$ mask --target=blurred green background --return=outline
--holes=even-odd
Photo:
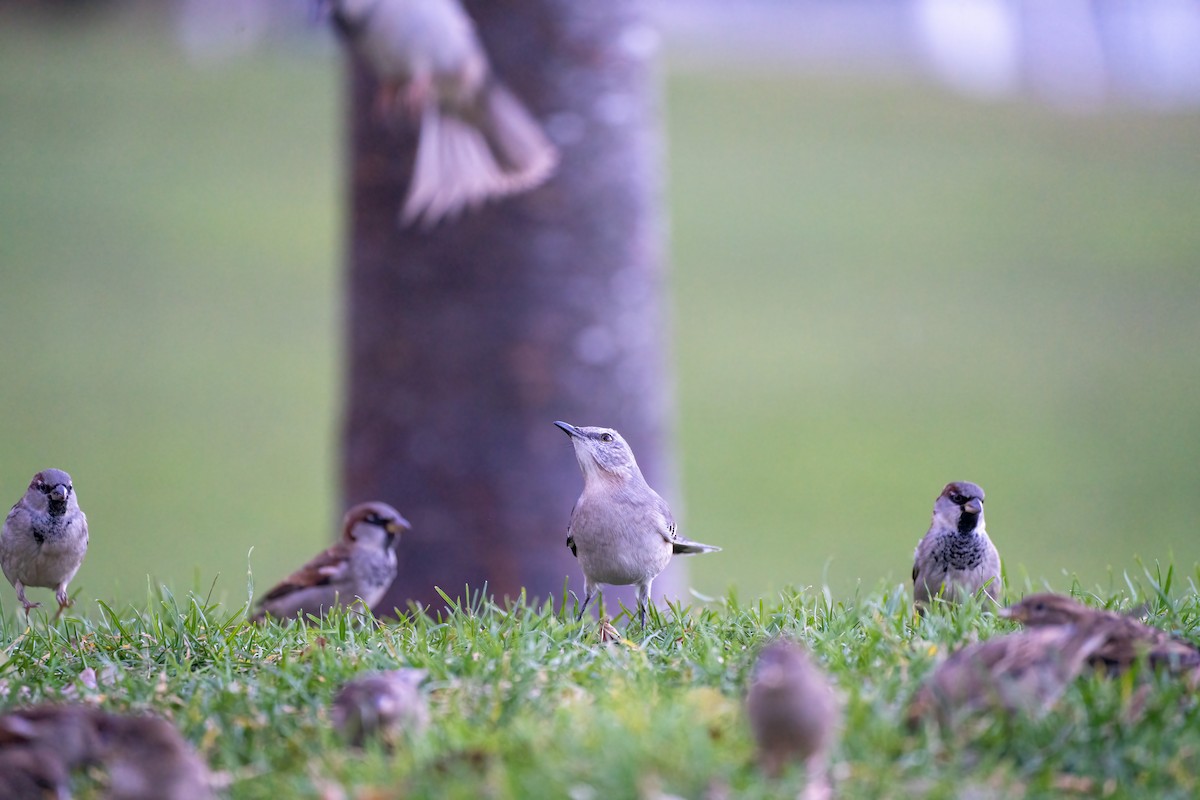
[[[949,479],[973,479],[988,490],[987,522],[1017,585],[1109,585],[1159,559],[1195,577],[1200,537],[1200,114],[1151,116],[1125,111],[1072,116],[1021,103],[974,104],[916,82],[784,71],[670,66],[666,89],[679,453],[686,534],[726,546],[723,554],[689,562],[697,591],[755,596],[793,584],[828,584],[835,595],[908,579],[913,546],[927,527],[932,501]],[[199,66],[183,57],[169,29],[126,13],[92,16],[76,26],[3,13],[0,26],[0,502],[15,502],[35,470],[54,465],[74,474],[94,545],[74,585],[88,614],[96,600],[138,601],[152,580],[244,601],[248,566],[264,587],[324,544],[332,528],[340,400],[340,60],[332,48],[269,45],[235,59]]]

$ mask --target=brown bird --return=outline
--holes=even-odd
[[[923,614],[932,598],[939,597],[951,602],[957,602],[982,590],[995,602],[1002,594],[1000,557],[997,550],[986,533],[984,517],[984,492],[978,485],[967,482],[954,482],[945,486],[934,505],[931,526],[916,548],[912,573],[914,588],[914,604],[918,612]]]
[[[95,712],[96,731],[102,743],[102,766],[107,770],[109,783],[108,800],[213,800],[214,796],[209,769],[175,727],[163,719],[151,715],[131,716]]]
[[[369,610],[381,599],[397,574],[397,557],[392,545],[402,531],[410,528],[409,523],[390,505],[380,502],[366,502],[352,507],[343,518],[341,540],[311,560],[264,595],[251,621],[262,621],[268,613],[275,618],[286,619],[305,614],[320,616],[332,607],[360,603]]]
[[[58,759],[68,770],[95,763],[101,756],[102,744],[95,729],[93,710],[81,705],[48,703],[9,711],[0,716],[0,749],[11,746],[40,748],[53,751]]]
[[[1125,614],[1089,607],[1069,596],[1050,593],[1037,593],[1025,597],[1020,601],[1000,611],[1001,615],[1015,620],[1032,629],[1064,625],[1083,625],[1095,620],[1105,622],[1107,638],[1089,657],[1089,663],[1112,674],[1123,672],[1143,656],[1151,666],[1174,672],[1191,672],[1200,667],[1200,648]]]
[[[335,27],[352,49],[372,68],[379,81],[378,111],[390,116],[398,102],[421,126],[414,171],[400,218],[405,226],[421,219],[427,227],[490,199],[531,189],[546,180],[556,168],[559,153],[543,133],[541,126],[516,96],[495,77],[473,22],[457,0],[327,0]]]
[[[1104,624],[1090,623],[1078,626],[1052,626],[999,636],[961,648],[939,664],[913,697],[908,710],[908,722],[911,728],[932,714],[946,728],[952,728],[964,718],[984,712],[1038,715],[1051,707],[1080,672],[1086,661],[1104,642],[1107,635]]]
[[[41,747],[11,746],[7,747],[0,745],[0,799],[13,800],[70,800],[68,770],[52,749]]]
[[[331,713],[333,723],[351,745],[361,748],[368,738],[377,738],[387,746],[394,745],[398,737],[406,733],[419,733],[427,726],[429,719],[428,705],[419,688],[428,673],[424,670],[407,668],[361,675],[346,683],[334,698]]]
[[[26,613],[41,604],[28,601],[24,592],[27,586],[54,588],[58,607],[56,619],[71,605],[67,590],[70,582],[82,564],[88,547],[88,529],[86,516],[79,507],[70,475],[59,469],[46,469],[34,475],[24,495],[11,509],[0,532],[0,564],[5,576],[14,587]]]
[[[809,787],[806,796],[813,798],[827,796],[830,791],[827,760],[840,723],[841,711],[831,683],[822,671],[812,663],[805,649],[794,641],[778,639],[765,646],[760,652],[746,697],[746,712],[758,747],[760,763],[767,775],[778,777],[789,762],[797,761],[805,763]]]
[[[108,774],[108,800],[208,800],[213,797],[208,769],[188,743],[169,722],[153,716],[124,716],[82,706],[45,704],[8,712],[0,717],[0,788],[4,787],[5,768],[12,764],[14,770],[31,759],[22,752],[37,756],[31,775],[42,782],[57,781],[65,798],[67,771],[87,766],[98,766]],[[0,797],[21,796],[0,793]],[[40,798],[47,795],[25,795]]]

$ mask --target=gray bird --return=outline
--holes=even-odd
[[[916,609],[923,614],[931,599],[939,596],[948,601],[957,602],[982,590],[994,601],[998,601],[1002,594],[1000,557],[997,550],[986,533],[984,515],[984,491],[978,485],[967,482],[954,482],[947,484],[935,502],[930,528],[915,550],[913,570],[914,602]]]
[[[807,797],[828,795],[828,776],[827,759],[840,723],[841,712],[832,685],[824,673],[814,665],[803,647],[796,642],[780,639],[767,644],[759,654],[746,697],[746,712],[758,747],[760,764],[769,776],[778,777],[790,761],[799,761],[805,763],[810,788]]]
[[[67,590],[70,582],[82,564],[88,547],[88,529],[86,516],[79,507],[70,475],[58,469],[46,469],[34,475],[23,497],[12,507],[0,532],[0,565],[6,578],[14,587],[26,613],[41,604],[28,601],[25,592],[26,587],[54,588],[58,607],[56,619],[71,605]]]
[[[983,712],[1040,715],[1050,708],[1079,674],[1090,656],[1103,644],[1108,634],[1102,624],[1093,624],[1045,627],[995,637],[959,649],[938,666],[912,698],[907,716],[910,727],[915,727],[921,719],[932,716],[945,727],[952,728],[967,717]]]
[[[429,715],[427,703],[419,688],[428,673],[424,670],[405,668],[362,675],[347,682],[334,698],[331,713],[333,724],[351,745],[361,748],[368,738],[377,738],[388,746],[393,745],[400,734],[419,733],[428,725]]]
[[[691,541],[679,534],[667,503],[647,484],[627,443],[614,429],[596,427],[578,427],[559,421],[554,423],[570,437],[584,478],[584,487],[571,513],[566,544],[578,559],[584,575],[585,598],[579,613],[580,618],[602,585],[636,585],[640,621],[644,625],[653,580],[667,567],[673,555],[715,552],[722,548]]]
[[[349,45],[372,69],[379,80],[378,113],[391,117],[398,102],[421,126],[413,175],[400,217],[404,226],[421,219],[427,227],[486,200],[531,189],[546,180],[557,166],[558,153],[532,115],[510,90],[494,76],[473,22],[457,0],[324,0],[331,9],[334,26]]]
[[[357,504],[347,511],[343,518],[341,539],[270,590],[262,598],[252,621],[262,621],[267,614],[280,619],[288,619],[304,614],[319,616],[332,607],[360,602],[369,610],[380,601],[397,574],[397,558],[393,545],[398,536],[412,526],[391,506],[380,501]]]
[[[1032,629],[1049,626],[1082,625],[1095,621],[1106,623],[1107,638],[1089,657],[1089,663],[1111,674],[1118,674],[1127,670],[1140,658],[1144,657],[1151,666],[1176,673],[1191,673],[1200,668],[1200,649],[1193,644],[1125,614],[1089,607],[1069,596],[1049,593],[1035,593],[1000,611],[1001,616],[1013,619]]]

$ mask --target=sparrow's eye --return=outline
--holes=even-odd
[[[378,515],[372,514],[364,520],[369,524],[382,527],[387,526],[387,520],[386,520]]]
[[[960,506],[966,504],[968,498],[962,494],[956,493],[952,493],[950,496],[951,501],[955,504]]]
[[[36,486],[38,490],[44,494],[48,494],[52,491],[52,487],[45,483],[41,481],[39,481]]]
[[[600,437],[601,441],[606,442],[612,442],[615,438],[609,433],[603,433]]]

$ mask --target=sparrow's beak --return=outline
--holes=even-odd
[[[57,484],[52,490],[49,497],[54,501],[59,502],[63,502],[67,499],[69,492],[67,487],[62,484]]]
[[[390,549],[403,531],[411,529],[411,525],[403,516],[388,522],[385,528],[388,540],[387,544]]]
[[[983,506],[982,501],[976,498],[971,498],[963,507],[964,511],[971,514],[977,514],[981,513]]]
[[[554,424],[562,430],[569,436],[573,438],[582,438],[583,436],[582,432],[576,427],[568,423],[561,421],[556,421]]]

